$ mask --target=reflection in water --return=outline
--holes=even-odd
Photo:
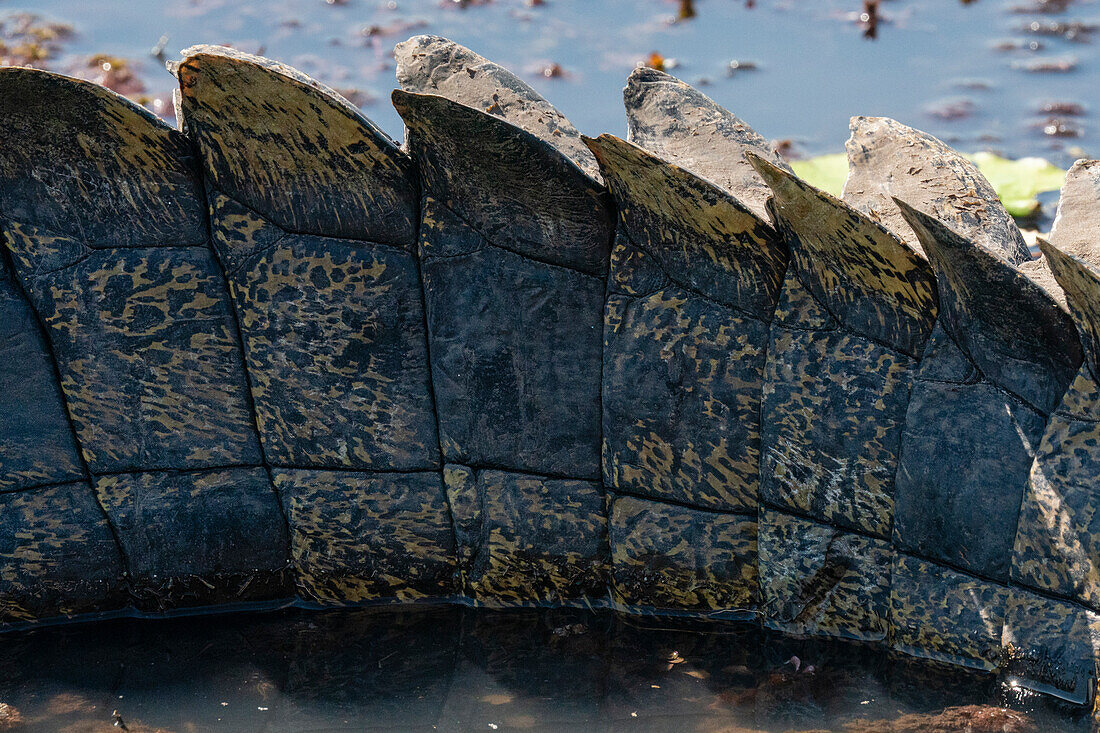
[[[1084,713],[1041,700],[1011,701],[994,678],[891,656],[880,648],[849,643],[794,639],[746,626],[646,627],[615,614],[572,611],[478,611],[450,606],[309,612],[296,610],[238,616],[208,616],[170,620],[126,620],[5,635],[0,653],[0,730],[51,731],[163,731],[448,730],[908,731],[929,729],[934,720],[963,722],[936,730],[1088,730]]]

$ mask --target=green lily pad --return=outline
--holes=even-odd
[[[1035,196],[1043,192],[1061,189],[1067,172],[1055,166],[1045,159],[1036,157],[1027,157],[1016,160],[1009,160],[988,152],[978,152],[968,157],[976,163],[983,174],[993,186],[1008,212],[1015,217],[1024,217],[1033,216],[1038,213],[1040,205]]]
[[[837,153],[824,155],[808,159],[791,161],[791,166],[796,175],[812,185],[836,197],[840,198],[848,172],[848,161],[846,153]]]
[[[1060,189],[1067,173],[1043,158],[1027,157],[1016,160],[1007,159],[988,152],[980,152],[966,156],[976,163],[982,173],[989,181],[996,191],[1007,211],[1014,217],[1023,218],[1034,216],[1039,212],[1040,204],[1036,197],[1040,193]],[[809,159],[794,161],[790,164],[795,173],[809,183],[839,198],[848,172],[847,155],[842,153],[824,155]]]

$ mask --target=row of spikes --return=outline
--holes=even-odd
[[[420,169],[488,239],[502,238],[523,254],[595,274],[606,273],[608,251],[591,245],[613,229],[604,183],[611,189],[624,229],[636,240],[655,237],[666,271],[680,273],[696,291],[770,320],[788,253],[800,280],[850,329],[918,358],[936,317],[982,372],[1027,403],[1049,414],[1083,358],[1071,321],[1058,301],[1065,297],[1094,366],[1100,352],[1100,279],[1088,261],[1100,262],[1089,239],[1095,229],[1097,165],[1081,162],[1070,172],[1051,243],[1041,242],[1046,260],[1031,260],[1019,230],[972,163],[929,136],[887,119],[855,118],[848,147],[852,170],[842,202],[800,181],[752,129],[688,85],[653,69],[638,69],[625,90],[631,140],[582,137],[561,114],[510,72],[443,38],[420,36],[397,46],[399,83],[393,100],[421,154]],[[7,151],[0,161],[0,210],[13,220],[81,242],[85,248],[187,245],[206,240],[202,180],[286,231],[414,247],[420,216],[416,168],[406,153],[340,96],[286,66],[219,47],[190,48],[178,65],[180,136],[144,110],[95,85],[25,68],[0,71],[0,126]],[[29,272],[55,270],[75,253],[15,249]],[[203,176],[193,170],[192,149],[200,155]],[[229,262],[248,253],[223,252]]]
[[[582,241],[606,181],[628,231],[676,230],[669,251],[687,265],[695,241],[742,243],[736,284],[708,282],[703,289],[779,287],[778,281],[743,265],[758,256],[760,237],[743,234],[776,226],[790,232],[791,257],[808,278],[830,283],[838,311],[858,331],[865,327],[919,357],[916,335],[944,309],[952,335],[965,348],[973,322],[990,342],[969,352],[980,363],[1018,356],[1021,348],[1039,358],[1064,341],[1062,312],[1067,304],[1089,347],[1096,345],[1100,252],[1094,245],[1100,165],[1082,160],[1070,171],[1050,242],[1039,241],[1045,259],[1032,260],[1019,230],[975,165],[937,140],[889,119],[856,117],[847,146],[851,170],[841,201],[804,184],[749,126],[689,86],[660,71],[642,68],[632,73],[625,91],[630,143],[610,135],[586,139],[550,104],[509,71],[446,39],[421,35],[397,46],[399,84],[393,100],[410,133],[450,152],[442,184],[471,193],[467,216],[507,201],[513,211],[508,237],[536,256],[600,272],[604,252],[570,252],[570,241]],[[411,246],[417,226],[416,175],[405,152],[338,94],[282,64],[217,46],[189,48],[173,69],[180,80],[177,102],[181,130],[194,139],[208,182],[287,231]],[[95,85],[28,69],[5,69],[0,113],[6,146],[0,207],[9,217],[98,246],[190,244],[201,240],[189,190],[200,185],[189,169],[189,145],[144,110]],[[488,140],[505,141],[501,156],[484,155]],[[709,244],[693,256],[715,257]],[[1076,357],[1069,345],[1063,369]],[[721,274],[702,265],[703,278]]]
[[[1084,358],[1075,323],[1083,337],[1090,372],[1100,353],[1100,263],[1091,239],[1100,219],[1100,166],[1081,162],[1070,172],[1045,260],[1031,260],[1018,229],[974,165],[932,137],[885,119],[856,118],[848,147],[852,172],[841,201],[802,182],[750,127],[689,86],[661,72],[641,68],[631,75],[625,94],[631,139],[582,137],[561,114],[510,72],[443,38],[418,37],[399,45],[397,107],[408,127],[408,148],[403,150],[339,96],[286,66],[219,47],[191,48],[177,66],[179,132],[102,87],[30,69],[0,69],[0,210],[5,218],[39,231],[25,240],[7,241],[24,274],[56,271],[93,249],[207,245],[209,237],[206,188],[254,212],[271,225],[235,240],[214,238],[227,270],[285,231],[414,249],[427,218],[421,206],[420,178],[481,234],[526,256],[600,276],[607,274],[611,237],[617,228],[659,260],[663,272],[694,292],[765,321],[771,320],[788,268],[846,328],[912,357],[922,356],[934,324],[939,324],[984,376],[1048,416]]]

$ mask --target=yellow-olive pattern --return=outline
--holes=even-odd
[[[1086,705],[1095,697],[1100,637],[1100,269],[1069,223],[1095,221],[1100,199],[1080,165],[1057,230],[1072,252],[1042,242],[1042,267],[1022,265],[1019,234],[974,168],[935,139],[887,119],[856,119],[847,203],[801,182],[756,132],[689,86],[653,69],[632,73],[625,95],[632,139],[584,137],[519,77],[446,39],[422,36],[399,46],[396,106],[408,128],[403,149],[337,94],[280,63],[217,47],[194,47],[173,67],[180,84],[178,131],[100,86],[32,69],[0,69],[0,525],[0,627],[126,613],[158,614],[225,604],[326,606],[443,600],[484,607],[609,607],[629,613],[757,622],[798,636],[842,637],[941,662],[1003,673],[1016,684]]]

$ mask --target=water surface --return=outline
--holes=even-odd
[[[0,651],[0,722],[18,710],[22,731],[116,731],[114,712],[130,731],[512,730],[655,731],[915,731],[968,719],[990,724],[974,731],[1088,730],[1083,711],[1032,697],[1019,697],[992,677],[891,656],[881,648],[850,643],[793,639],[747,626],[672,628],[665,622],[574,611],[478,611],[449,606],[312,612],[300,610],[165,620],[127,620],[48,628],[3,636]]]
[[[807,155],[842,150],[850,115],[888,115],[933,133],[966,151],[989,149],[1017,157],[1035,153],[1064,164],[1084,154],[1099,155],[1100,57],[1094,40],[1100,9],[1095,0],[881,0],[876,40],[868,39],[859,21],[862,0],[694,0],[695,17],[677,22],[680,3],[669,0],[330,0],[81,0],[0,0],[0,15],[24,12],[71,24],[76,34],[44,65],[96,77],[98,66],[87,62],[95,54],[112,54],[132,63],[151,103],[169,100],[173,81],[149,51],[160,42],[169,58],[194,43],[223,43],[288,62],[334,87],[356,92],[366,112],[398,140],[403,136],[401,122],[387,101],[394,82],[392,46],[417,32],[446,35],[515,70],[562,109],[586,134],[625,133],[620,90],[630,69],[656,52],[665,57],[673,73],[699,86],[773,140],[792,139],[795,153]],[[1063,67],[1068,71],[1032,71],[1027,69]]]

